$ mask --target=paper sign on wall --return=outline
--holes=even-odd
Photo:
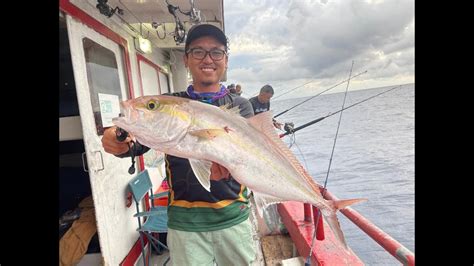
[[[98,93],[102,122],[102,126],[105,127],[109,127],[114,125],[112,122],[112,118],[118,117],[120,112],[119,98],[117,95],[107,94]]]

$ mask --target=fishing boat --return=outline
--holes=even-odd
[[[163,155],[152,150],[137,159],[137,163],[106,154],[102,148],[101,139],[104,129],[112,125],[111,118],[118,116],[118,101],[145,95],[152,95],[183,90],[191,80],[182,61],[187,30],[195,23],[206,23],[214,25],[224,30],[224,0],[160,0],[152,1],[130,0],[60,0],[59,11],[60,57],[60,140],[60,192],[59,221],[60,241],[66,241],[62,238],[81,215],[80,203],[89,202],[94,214],[80,243],[68,242],[69,247],[78,244],[87,246],[76,265],[172,265],[165,250],[161,255],[143,250],[151,244],[146,240],[141,243],[130,193],[127,188],[130,180],[137,174],[147,169],[156,192],[165,192]],[[306,262],[312,265],[364,265],[363,261],[352,251],[348,252],[338,245],[333,234],[323,219],[317,222],[317,209],[299,202],[284,202],[276,205],[272,214],[260,215],[252,205],[251,219],[254,226],[254,239],[257,249],[257,257],[253,265],[302,265]],[[340,211],[404,265],[414,265],[414,254],[354,210],[348,207]],[[154,201],[158,205],[167,206],[167,198],[163,197]],[[270,225],[276,225],[283,229],[276,235]],[[326,199],[336,199],[334,195],[326,191]]]

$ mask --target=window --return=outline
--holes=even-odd
[[[112,102],[118,105],[118,102],[124,100],[122,96],[122,91],[120,86],[119,73],[115,54],[110,50],[85,37],[83,40],[83,45],[86,63],[88,81],[90,90],[91,101],[98,135],[102,135],[105,127],[111,126],[107,124],[104,126],[105,115],[113,111],[118,112],[112,116],[118,116],[120,111],[109,104],[100,103],[101,98],[106,96],[110,99],[118,99]]]
[[[162,93],[164,93],[171,92],[169,86],[169,84],[168,75],[160,71],[159,74],[159,80]]]
[[[155,95],[170,92],[167,73],[166,75],[160,67],[141,55],[137,53],[137,57],[141,81],[142,95]]]
[[[148,95],[155,95],[160,94],[162,93],[160,89],[160,83],[158,79],[158,73],[157,69],[152,66],[144,61],[143,60],[139,60],[140,73],[141,77],[142,87],[143,96]]]

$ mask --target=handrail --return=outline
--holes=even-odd
[[[410,266],[415,265],[415,260],[414,253],[412,252],[396,240],[382,230],[366,218],[356,211],[349,207],[347,207],[339,211],[345,215],[345,216],[365,232],[369,236],[377,242],[381,246],[386,250],[394,257],[405,265],[409,265]],[[332,200],[337,200],[339,199],[328,191],[326,191],[325,195],[325,199]]]

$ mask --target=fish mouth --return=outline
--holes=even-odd
[[[131,107],[126,101],[120,103],[120,112],[118,116],[112,119],[112,122],[116,125],[120,127],[124,128],[128,125],[132,125],[138,121],[139,115],[137,111],[132,108]]]
[[[123,117],[114,117],[116,118],[112,118],[112,123],[121,128],[122,128],[126,129],[129,124],[127,121],[127,119]]]

